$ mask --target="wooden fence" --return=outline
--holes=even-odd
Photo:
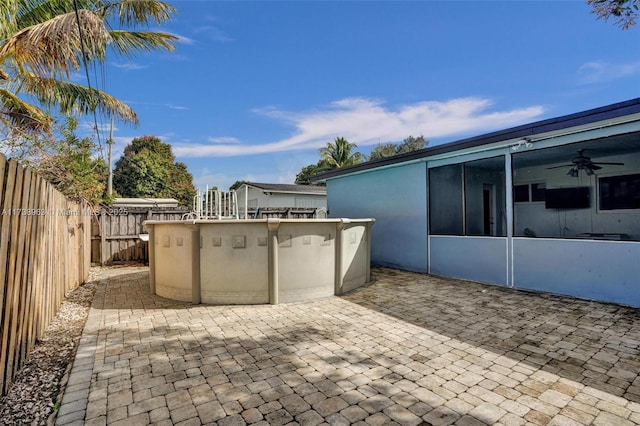
[[[147,220],[180,220],[185,213],[189,213],[190,209],[171,208],[125,207],[105,207],[93,218],[91,230],[91,261],[96,264],[105,265],[120,262],[148,262],[148,256],[147,243],[142,241],[139,236],[146,232],[143,227],[143,222]]]
[[[0,153],[0,309],[0,392],[5,395],[14,376],[34,346],[36,339],[42,335],[57,312],[67,292],[84,282],[88,277],[90,266],[90,211],[84,206],[68,200],[49,183],[31,170],[24,167],[14,160],[7,160]]]

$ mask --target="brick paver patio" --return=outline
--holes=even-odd
[[[380,268],[373,270],[374,283],[349,295],[296,304],[239,306],[197,306],[168,300],[149,294],[147,268],[120,268],[99,284],[57,419],[57,424],[120,425],[237,425],[334,424],[384,425],[585,424],[622,426],[640,423],[640,309],[519,291]]]

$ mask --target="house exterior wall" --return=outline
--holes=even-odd
[[[328,205],[331,217],[370,217],[376,219],[376,225],[372,230],[371,260],[374,264],[522,289],[555,293],[640,307],[640,210],[636,208],[614,211],[601,211],[599,206],[598,179],[611,176],[640,174],[640,120],[636,118],[618,126],[594,126],[587,130],[568,131],[563,135],[542,138],[526,148],[508,144],[452,153],[405,163],[398,163],[327,178]],[[493,185],[498,196],[497,205],[505,208],[505,223],[496,223],[496,234],[502,237],[468,235],[477,231],[480,201],[472,197],[465,198],[466,230],[443,229],[440,235],[430,235],[427,226],[430,213],[442,218],[451,218],[461,204],[460,176],[452,176],[433,189],[435,198],[443,201],[437,205],[429,205],[428,169],[491,158],[498,155],[504,157],[505,184],[498,180],[481,183]],[[596,162],[624,163],[604,167],[591,177],[582,170],[577,178],[566,178],[572,157],[558,157],[557,162],[518,168],[515,158],[528,152],[540,154],[543,149],[563,147],[563,152],[570,152],[588,142],[597,141],[605,147],[617,135],[636,136],[626,139],[627,153],[607,156],[597,154]],[[589,186],[591,199],[589,208],[546,209],[544,201],[527,203],[513,202],[512,186],[530,182],[545,182],[546,188]],[[634,241],[600,241],[597,234],[619,235]],[[467,191],[480,193],[481,187],[472,182],[465,182]],[[532,228],[537,238],[522,238],[523,228]]]
[[[371,217],[376,219],[376,223],[371,230],[371,260],[372,264],[399,268],[419,272],[427,272],[427,180],[425,163],[416,163],[333,179],[327,181],[329,217],[341,217],[358,218]]]
[[[632,306],[640,307],[640,261],[640,243],[633,242],[526,238],[514,238],[513,244],[514,254],[514,287],[574,296],[596,300],[603,300]]]
[[[451,277],[492,284],[508,285],[508,247],[506,238],[484,237],[438,236],[432,236],[429,243],[430,253],[430,273],[435,275]]]

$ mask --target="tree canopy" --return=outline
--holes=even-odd
[[[358,146],[354,143],[350,143],[344,137],[338,137],[332,142],[328,142],[326,147],[320,148],[321,159],[325,161],[327,166],[329,169],[340,168],[358,164],[365,161],[366,157],[361,153],[352,151]]]
[[[305,166],[301,170],[296,176],[295,183],[301,185],[312,185],[311,177],[315,175],[331,169],[325,160],[320,160],[318,163]],[[319,185],[324,185],[323,183]]]
[[[418,137],[408,136],[401,144],[395,144],[391,143],[379,144],[373,148],[369,156],[369,161],[390,157],[396,155],[415,151],[423,148],[428,145],[428,141],[422,135]]]
[[[615,20],[615,24],[624,29],[628,29],[636,23],[636,21],[640,7],[640,0],[587,0],[586,3],[592,7],[592,13],[596,14],[598,19],[602,19],[607,20],[613,16]]]
[[[358,147],[355,143],[351,143],[342,137],[336,137],[334,142],[328,142],[325,147],[319,149],[320,159],[316,164],[311,164],[304,167],[301,170],[296,176],[295,183],[303,185],[310,185],[312,176],[332,169],[345,167],[361,163],[366,160],[365,154],[353,150]]]
[[[248,183],[247,181],[243,180],[237,180],[230,186],[229,191],[234,191],[236,190],[246,183]]]
[[[155,0],[5,0],[0,3],[0,123],[4,138],[24,138],[34,134],[51,131],[53,120],[47,111],[48,107],[55,107],[63,114],[89,113],[98,112],[136,124],[138,119],[134,111],[123,102],[96,88],[72,82],[71,75],[88,65],[96,67],[105,60],[108,46],[117,55],[129,57],[137,53],[159,49],[172,50],[177,37],[167,33],[133,30],[141,25],[159,24],[168,21],[176,9],[170,4]],[[33,104],[34,99],[39,105]]]
[[[195,190],[192,182],[193,178],[184,163],[176,162],[170,145],[153,136],[144,136],[135,139],[126,147],[122,156],[115,164],[113,182],[114,189],[123,197],[141,197],[174,198],[178,200],[181,205],[191,206]]]
[[[333,169],[350,166],[367,161],[367,157],[363,153],[353,151],[358,145],[350,143],[345,139],[341,137],[337,137],[334,142],[330,142],[324,147],[319,150],[321,158],[317,163],[304,166],[296,176],[295,183],[303,185],[309,185],[313,176]],[[387,143],[385,144],[379,144],[373,148],[368,159],[373,160],[384,158],[421,149],[428,145],[428,141],[422,135],[417,137],[409,136],[400,144]]]
[[[61,192],[71,199],[83,200],[95,207],[106,200],[105,185],[107,178],[108,168],[106,163],[103,159],[94,157],[95,142],[89,137],[79,138],[75,133],[77,126],[77,120],[73,117],[67,117],[65,123],[60,125],[56,134],[60,135],[56,138],[49,137],[33,139],[27,150],[12,151],[13,157],[30,166],[44,178],[53,184]]]

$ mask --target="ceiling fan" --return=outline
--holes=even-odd
[[[584,170],[587,175],[590,176],[594,174],[594,171],[602,169],[601,165],[624,165],[624,163],[614,162],[593,162],[589,156],[584,155],[585,149],[578,149],[578,155],[571,160],[571,164],[567,164],[548,168],[549,169],[554,169],[564,167],[572,167],[566,175],[573,177],[578,177],[579,171]]]

